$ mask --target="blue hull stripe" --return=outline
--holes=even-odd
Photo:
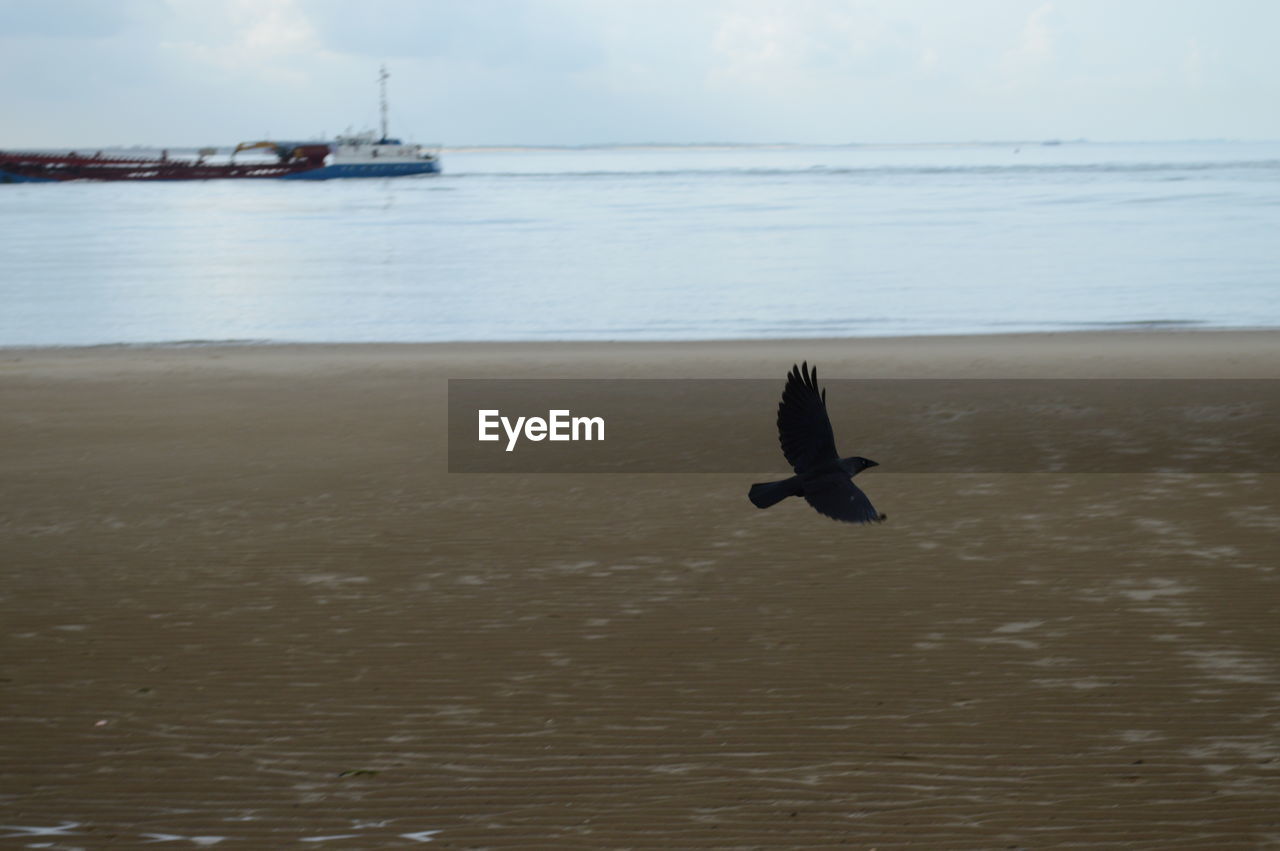
[[[277,179],[296,180],[320,180],[344,178],[381,178],[425,174],[439,173],[440,168],[437,162],[415,162],[411,163],[363,164],[346,164],[324,167],[281,176]],[[0,169],[0,184],[35,182],[64,182],[54,178],[28,176]],[[158,178],[164,180],[215,179],[217,178]]]
[[[279,179],[296,180],[318,180],[342,178],[373,178],[402,176],[420,174],[438,173],[440,169],[437,162],[415,162],[411,163],[343,164],[328,166],[284,176]]]
[[[13,173],[0,169],[0,183],[48,182],[58,182],[50,178],[36,177],[31,177]]]

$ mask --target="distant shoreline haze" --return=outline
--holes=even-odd
[[[486,142],[453,143],[419,139],[412,135],[400,134],[397,138],[435,146],[446,152],[635,150],[640,149],[710,150],[759,149],[857,149],[876,150],[881,149],[994,148],[1075,145],[1126,146],[1270,144],[1280,141],[1260,138],[1118,139],[1104,140],[1080,138],[1066,139],[995,139],[869,142],[802,142],[781,140],[769,142],[743,142],[716,140],[690,142],[644,141],[560,143],[490,141]],[[114,152],[119,151],[142,152],[167,150],[174,153],[195,153],[208,146],[227,153],[245,139],[202,144],[129,143],[123,144],[0,145],[0,150],[36,152]],[[337,134],[304,134],[254,136],[255,139],[290,141],[333,141]]]

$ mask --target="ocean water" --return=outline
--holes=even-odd
[[[1137,326],[1280,327],[1280,143],[1214,143],[701,148],[663,147],[444,151],[444,175],[390,180],[0,184],[0,346],[238,340],[291,341],[634,340],[958,334]]]

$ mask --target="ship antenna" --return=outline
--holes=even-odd
[[[386,92],[386,82],[389,76],[384,64],[380,69],[379,79],[380,87],[381,140],[384,144],[387,140],[388,136],[388,108]]]

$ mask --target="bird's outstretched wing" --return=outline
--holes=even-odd
[[[788,462],[797,473],[839,462],[832,428],[825,404],[825,391],[819,391],[815,366],[811,371],[806,362],[800,366],[794,366],[788,375],[788,379],[778,411],[777,423],[781,447]]]
[[[870,523],[883,521],[885,517],[874,508],[866,495],[847,477],[839,475],[833,475],[806,482],[804,486],[804,499],[819,513],[836,520],[853,523]]]

